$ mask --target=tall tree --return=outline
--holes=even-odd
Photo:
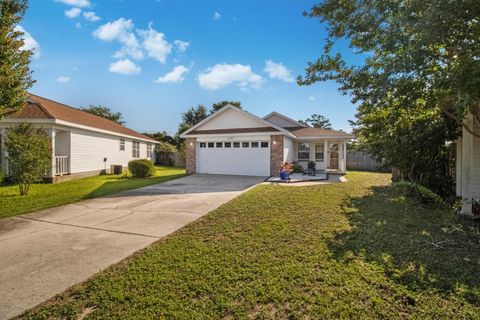
[[[27,90],[33,85],[32,72],[29,68],[30,59],[33,53],[29,50],[23,50],[24,42],[23,37],[24,33],[15,28],[23,17],[27,8],[27,0],[2,0],[0,3],[0,119],[19,110],[25,105],[27,97]]]
[[[175,141],[174,137],[170,136],[166,131],[161,131],[163,132],[158,131],[160,132],[150,133],[144,133],[144,135],[145,135],[160,142],[165,142],[170,144],[175,145]]]
[[[99,116],[115,122],[121,125],[125,125],[125,121],[123,119],[123,115],[119,112],[115,112],[113,111],[108,107],[103,106],[99,105],[89,105],[88,107],[84,107],[80,108],[80,110]]]
[[[307,126],[316,128],[327,129],[331,129],[331,125],[330,120],[326,117],[322,115],[318,114],[312,114],[310,117],[303,121],[304,120],[299,120],[299,122]]]
[[[305,76],[297,78],[300,85],[308,85],[321,81],[333,80],[337,82],[342,93],[351,95],[353,103],[358,105],[356,128],[360,144],[379,158],[399,168],[406,178],[434,188],[439,180],[446,178],[444,168],[447,164],[444,155],[446,141],[455,138],[466,114],[471,112],[480,124],[480,24],[478,20],[480,13],[480,2],[475,0],[446,1],[442,0],[426,1],[422,0],[400,1],[376,0],[365,1],[347,0],[340,2],[333,0],[324,0],[312,8],[308,15],[321,21],[327,32],[327,37],[322,54],[316,61],[308,63]],[[348,41],[350,47],[357,57],[353,59],[336,50],[336,43]],[[427,159],[430,153],[437,164],[430,169],[424,161],[423,166],[411,157]],[[427,171],[434,172],[428,179],[424,176]],[[475,135],[470,126],[465,129]],[[425,140],[421,143],[417,140],[420,136]]]
[[[225,106],[227,105],[231,105],[240,109],[242,109],[241,102],[237,101],[230,101],[224,100],[213,104],[210,113],[212,114],[219,110]]]
[[[181,134],[200,122],[209,116],[206,106],[200,104],[199,106],[189,108],[187,111],[182,114],[182,121],[179,125],[178,130],[175,136],[176,144],[179,148],[184,141],[180,137]]]

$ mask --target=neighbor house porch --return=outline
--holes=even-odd
[[[315,162],[317,171],[324,171],[330,173],[337,173],[342,174],[346,173],[346,155],[347,141],[340,140],[312,139],[302,139],[294,142],[294,148],[293,161],[298,163],[305,170],[307,170],[309,161]]]

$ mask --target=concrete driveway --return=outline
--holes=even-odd
[[[0,220],[0,319],[6,319],[20,314],[24,311],[46,300],[143,248],[234,198],[249,188],[263,181],[266,178],[211,175],[193,175],[164,183],[105,197],[99,198],[10,218]]]

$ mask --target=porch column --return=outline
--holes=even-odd
[[[473,148],[474,136],[470,133],[464,128],[462,135],[462,160],[461,158],[462,163],[461,194],[463,203],[460,215],[465,215],[470,216],[473,214],[472,209],[472,185],[473,163]],[[474,128],[473,116],[472,114],[468,114],[465,120],[465,124],[471,128]]]
[[[50,129],[49,133],[51,144],[51,153],[52,157],[51,160],[51,164],[50,177],[55,177],[56,168],[55,149],[55,144],[56,130],[52,128],[53,129]]]
[[[328,169],[329,167],[329,163],[328,146],[328,140],[325,140],[324,143],[324,157],[325,169]]]

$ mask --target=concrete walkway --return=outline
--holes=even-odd
[[[263,181],[264,178],[252,177],[202,175],[194,175],[172,181],[114,195],[90,200],[10,218],[0,220],[0,320],[16,316],[113,264],[169,234],[234,198],[247,189]]]

